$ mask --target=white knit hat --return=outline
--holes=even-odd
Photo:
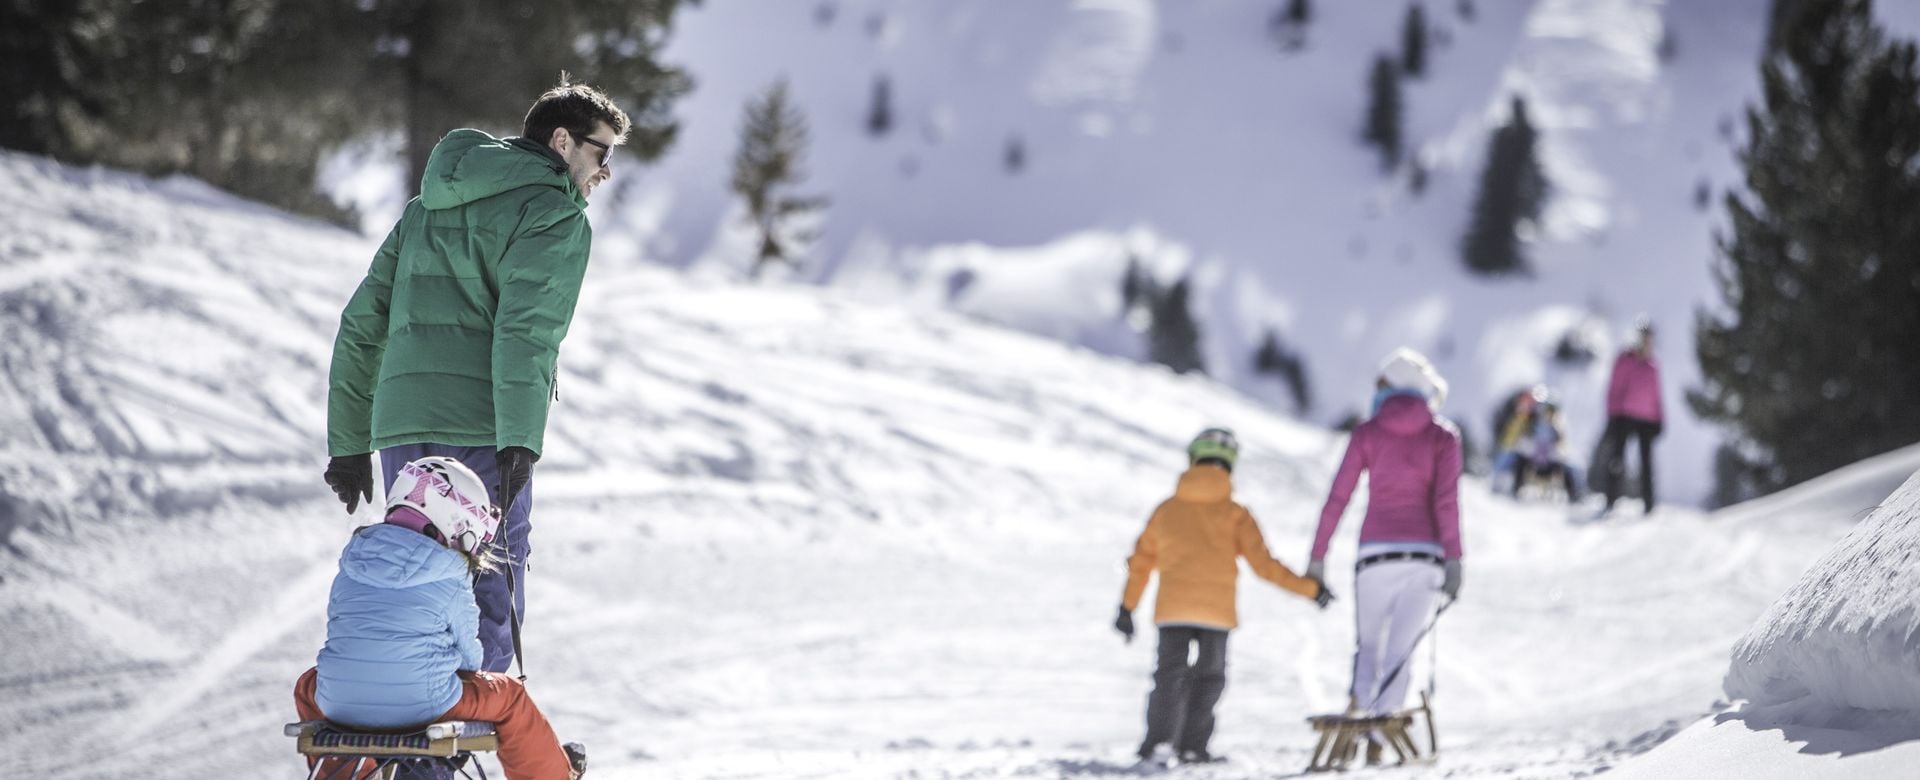
[[[1410,348],[1402,347],[1392,352],[1382,364],[1379,373],[1380,378],[1391,388],[1413,390],[1418,392],[1428,399],[1430,407],[1436,411],[1444,404],[1448,391],[1448,384],[1424,355]]]

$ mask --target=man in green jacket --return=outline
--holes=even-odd
[[[611,178],[610,154],[629,132],[630,119],[606,95],[586,85],[562,84],[539,97],[525,117],[522,136],[497,139],[471,128],[452,131],[432,150],[419,191],[385,240],[342,315],[331,364],[328,400],[329,463],[323,478],[352,513],[362,500],[372,503],[372,452],[378,451],[389,489],[401,464],[429,455],[453,456],[489,484],[495,506],[513,497],[503,528],[510,570],[483,573],[476,583],[485,671],[505,672],[513,658],[508,600],[524,612],[524,595],[508,584],[524,577],[532,502],[531,467],[540,456],[550,400],[556,396],[557,352],[571,321],[589,256],[591,229],[584,209],[592,189]]]

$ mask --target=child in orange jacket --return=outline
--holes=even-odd
[[[1245,557],[1255,574],[1285,590],[1313,600],[1323,609],[1334,599],[1322,581],[1299,576],[1271,556],[1253,516],[1232,498],[1231,472],[1238,455],[1237,440],[1229,430],[1214,428],[1202,432],[1188,447],[1190,468],[1180,476],[1174,496],[1156,508],[1128,560],[1129,574],[1114,627],[1130,641],[1134,632],[1132,615],[1154,570],[1161,574],[1154,616],[1160,638],[1153,690],[1147,704],[1147,734],[1138,751],[1141,760],[1154,760],[1157,747],[1169,743],[1182,763],[1213,761],[1206,747],[1214,727],[1213,709],[1225,687],[1226,642],[1229,631],[1237,626],[1236,595],[1239,558]],[[1196,659],[1189,663],[1189,647],[1199,645]]]

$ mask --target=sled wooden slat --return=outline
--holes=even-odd
[[[422,729],[406,733],[361,732],[336,726],[324,721],[304,721],[285,725],[284,734],[297,740],[297,750],[302,755],[328,761],[316,765],[309,777],[330,778],[346,770],[342,778],[392,777],[395,769],[402,762],[424,760],[454,768],[453,759],[463,754],[497,751],[498,745],[494,724],[474,721],[450,721],[432,724]]]
[[[1318,736],[1307,772],[1346,770],[1354,765],[1370,734],[1376,734],[1384,742],[1383,747],[1392,749],[1399,765],[1432,762],[1437,755],[1437,743],[1429,701],[1423,692],[1421,707],[1387,715],[1363,717],[1336,715],[1311,716],[1306,720]],[[1428,727],[1429,743],[1424,755],[1408,731],[1417,716],[1425,718]]]

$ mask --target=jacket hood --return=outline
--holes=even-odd
[[[459,129],[448,134],[432,151],[420,184],[420,197],[423,206],[430,210],[450,209],[526,186],[551,186],[563,192],[583,208],[585,200],[569,176],[565,160],[546,146],[525,138],[513,137],[497,139],[479,130]]]
[[[1226,471],[1216,466],[1193,466],[1181,475],[1176,486],[1175,498],[1182,501],[1199,502],[1217,502],[1229,499],[1232,492],[1231,475]]]
[[[419,533],[399,526],[382,523],[358,532],[343,551],[340,562],[340,571],[353,580],[372,587],[391,589],[407,588],[437,581],[468,577],[469,571],[465,559],[458,553]]]
[[[1403,436],[1415,434],[1433,422],[1433,414],[1426,399],[1416,394],[1404,394],[1390,396],[1384,400],[1378,412],[1373,419],[1380,427],[1393,434]]]

